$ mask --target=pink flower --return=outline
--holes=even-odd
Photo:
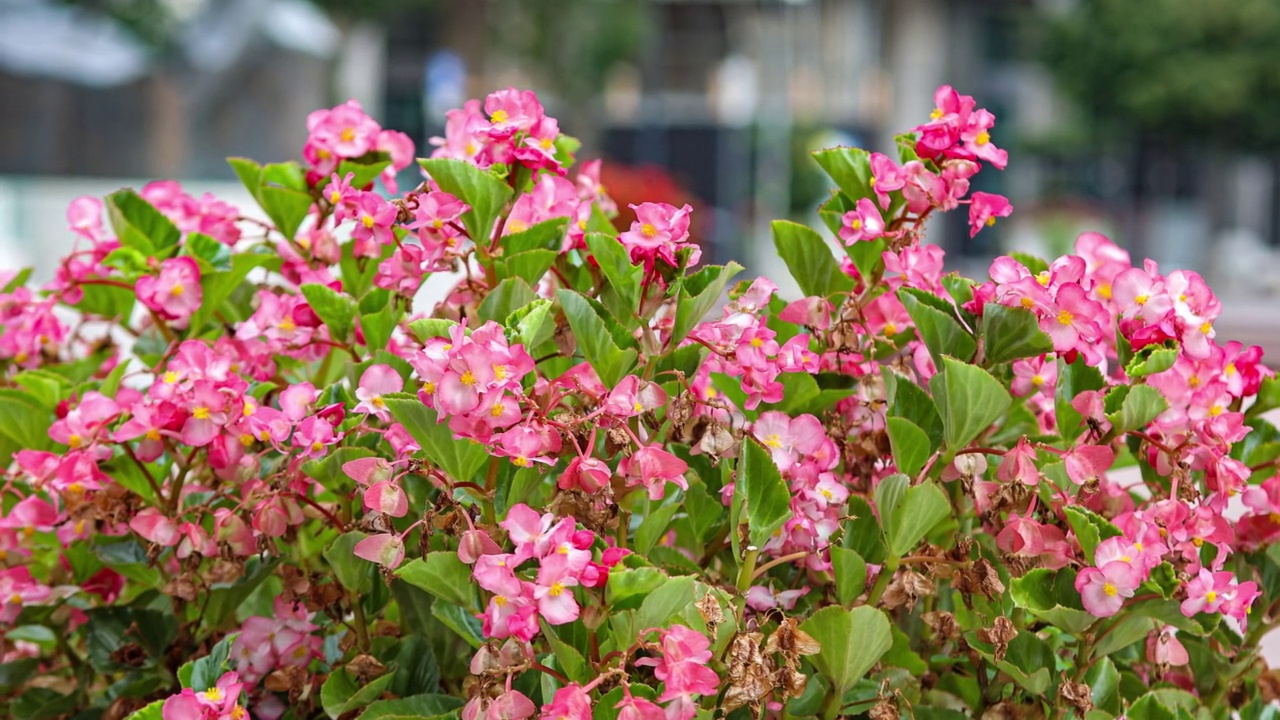
[[[539,614],[551,625],[559,625],[572,622],[579,617],[579,608],[571,588],[579,584],[579,580],[562,555],[552,554],[543,559],[537,578],[533,595],[537,601]]]
[[[678,209],[667,203],[646,203],[631,206],[637,217],[628,231],[619,235],[618,240],[626,247],[633,263],[643,262],[646,270],[652,270],[656,259],[660,259],[670,266],[677,266],[676,252],[685,248],[692,248],[688,264],[692,266],[698,262],[701,252],[696,244],[688,243],[691,206],[685,205]]]
[[[1053,339],[1055,352],[1064,353],[1076,350],[1088,355],[1092,352],[1099,352],[1095,345],[1102,340],[1102,332],[1098,321],[1110,318],[1102,305],[1088,298],[1087,294],[1077,283],[1066,283],[1057,289],[1054,305],[1040,321],[1041,328]]]
[[[162,261],[159,276],[144,275],[137,280],[135,287],[138,298],[143,304],[176,327],[184,327],[193,313],[202,303],[201,277],[198,265],[192,257],[179,256]]]
[[[607,397],[604,404],[605,413],[623,418],[629,418],[665,406],[668,400],[666,392],[657,384],[641,380],[632,374],[623,378]]]
[[[980,192],[974,192],[971,197],[972,202],[970,206],[969,217],[969,223],[971,227],[971,237],[975,236],[984,226],[990,226],[994,225],[998,217],[1008,217],[1014,209],[1005,196]]]
[[[851,245],[855,242],[866,240],[871,241],[883,236],[885,229],[884,221],[874,202],[868,198],[861,198],[854,209],[847,212],[842,219],[842,225],[839,234],[846,245]]]
[[[820,330],[825,330],[831,326],[832,304],[824,297],[810,296],[790,303],[778,314],[778,318],[783,321]]]
[[[653,666],[656,679],[666,682],[664,691],[657,701],[687,700],[694,695],[715,695],[719,684],[719,676],[707,665],[711,658],[710,641],[706,636],[682,625],[673,625],[670,629],[664,630],[652,628],[641,633],[660,632],[661,658],[642,658],[634,662],[638,666]]]
[[[1093,445],[1080,445],[1067,452],[1064,458],[1066,472],[1070,480],[1077,485],[1082,485],[1100,479],[1114,462],[1114,452],[1110,447]]]
[[[353,549],[353,553],[358,557],[377,563],[390,569],[396,568],[403,562],[405,555],[405,549],[402,541],[397,535],[383,533],[368,536],[357,542]]]
[[[494,92],[487,96],[484,103],[484,111],[489,117],[489,125],[488,132],[491,137],[497,139],[506,139],[520,131],[527,131],[542,120],[545,115],[544,111],[534,92],[518,90],[510,86],[508,89]]]
[[[398,217],[398,209],[375,193],[365,192],[358,197],[354,214],[356,225],[352,232],[353,242],[353,255],[357,257],[368,257],[377,258],[381,256],[382,246],[393,244],[395,239],[391,229]]]
[[[576,682],[556,690],[551,703],[544,705],[541,710],[543,717],[559,720],[591,720],[592,716],[591,699]]]
[[[1140,575],[1129,562],[1114,561],[1104,565],[1100,568],[1092,567],[1085,568],[1076,576],[1075,587],[1080,594],[1085,610],[1098,617],[1108,617],[1114,615],[1122,606],[1125,598],[1133,597],[1135,589],[1141,584]]]
[[[355,395],[360,402],[356,407],[356,411],[374,415],[384,422],[390,422],[391,416],[382,397],[384,394],[400,392],[403,388],[403,380],[397,371],[388,365],[376,364],[367,368],[361,376]]]
[[[1016,446],[1005,454],[997,472],[997,478],[1004,482],[1021,482],[1027,485],[1034,486],[1039,483],[1040,474],[1037,465],[1036,452],[1025,436],[1020,438]]]
[[[1189,664],[1189,656],[1185,648],[1177,638],[1177,629],[1170,625],[1166,625],[1159,631],[1153,630],[1148,634],[1145,645],[1147,661],[1154,664],[1174,666],[1183,666]]]
[[[787,473],[796,462],[813,454],[827,438],[824,426],[815,416],[806,414],[793,418],[784,413],[773,411],[761,414],[752,427],[752,435],[770,450],[774,461],[782,472]]]
[[[612,476],[612,472],[608,465],[601,460],[593,457],[574,457],[558,480],[558,487],[563,490],[571,490],[575,489],[590,494],[597,492],[608,484]]]
[[[893,161],[883,154],[874,152],[869,155],[869,162],[872,175],[869,181],[871,188],[876,195],[881,208],[887,210],[890,205],[889,192],[902,189],[905,184],[905,179],[899,167]]]
[[[1235,585],[1234,575],[1230,572],[1212,572],[1206,568],[1201,568],[1197,576],[1187,583],[1186,588],[1187,597],[1181,604],[1181,611],[1187,618],[1202,612],[1214,613],[1229,599],[1229,594]]]
[[[655,445],[643,447],[623,459],[617,471],[626,478],[627,486],[632,487],[640,485],[646,486],[650,500],[657,500],[664,497],[666,483],[670,482],[685,490],[689,487],[683,474],[688,470],[688,465],[681,459]]]
[[[1054,388],[1056,384],[1057,367],[1056,358],[1046,355],[1031,358],[1015,360],[1012,365],[1012,369],[1014,377],[1011,388],[1014,395],[1020,397],[1039,393],[1052,397]]]

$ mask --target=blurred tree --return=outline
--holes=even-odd
[[[1251,151],[1280,148],[1280,8],[1278,0],[1079,0],[1074,7],[1051,22],[1041,52],[1063,90],[1073,97],[1095,122],[1094,130],[1105,135],[1134,131],[1165,142]]]

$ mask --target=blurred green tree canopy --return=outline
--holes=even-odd
[[[1280,148],[1280,0],[1079,0],[1070,10],[1052,19],[1040,52],[1062,88],[1090,117],[1095,132],[1105,135],[1137,131],[1163,140],[1246,150],[1272,150]]]

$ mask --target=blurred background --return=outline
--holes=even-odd
[[[1080,229],[1100,229],[1139,257],[1202,271],[1225,299],[1219,335],[1260,343],[1280,358],[1280,321],[1272,308],[1280,291],[1280,2],[1270,0],[457,0],[0,0],[0,267],[34,263],[45,278],[70,241],[62,211],[70,199],[162,177],[180,178],[191,193],[213,191],[245,208],[252,205],[224,162],[231,154],[271,161],[299,158],[308,111],[355,97],[385,126],[408,132],[424,156],[448,109],[507,85],[535,89],[563,130],[585,141],[580,158],[606,157],[605,184],[621,205],[651,199],[693,203],[707,262],[741,259],[751,272],[785,277],[773,255],[767,221],[781,216],[812,222],[829,186],[806,152],[826,145],[853,144],[892,153],[892,137],[927,118],[936,86],[949,83],[998,115],[993,141],[1010,151],[1009,170],[982,172],[975,188],[1009,195],[1015,216],[970,240],[963,212],[932,223],[929,239],[946,247],[950,267],[981,276],[995,254],[1016,249],[1051,257],[1067,250]]]

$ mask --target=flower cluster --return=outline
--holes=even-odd
[[[838,261],[816,231],[780,221],[773,238],[804,296],[787,300],[767,277],[731,284],[740,266],[701,266],[688,205],[638,201],[616,230],[597,162],[572,171],[576,146],[531,92],[507,89],[453,112],[418,185],[399,193],[394,178],[412,162],[413,144],[349,103],[310,116],[303,164],[231,160],[265,220],[169,182],[73,203],[67,220],[80,245],[40,288],[22,274],[0,275],[0,662],[0,711],[23,717],[37,703],[60,713],[179,720],[392,715],[693,720],[709,704],[754,715],[1043,715],[1055,699],[1090,717],[1163,716],[1260,696],[1255,640],[1279,624],[1280,432],[1265,417],[1280,395],[1260,348],[1219,342],[1214,328],[1223,306],[1197,273],[1140,265],[1104,236],[1086,232],[1064,258],[998,257],[980,283],[946,272],[943,250],[923,242],[927,218],[966,206],[973,233],[1012,213],[1007,198],[969,190],[974,174],[1008,159],[991,141],[994,116],[946,86],[930,119],[899,140],[897,158],[847,147],[817,154],[839,188],[819,213],[848,253]],[[448,271],[456,284],[434,309],[415,302],[424,279]]]

